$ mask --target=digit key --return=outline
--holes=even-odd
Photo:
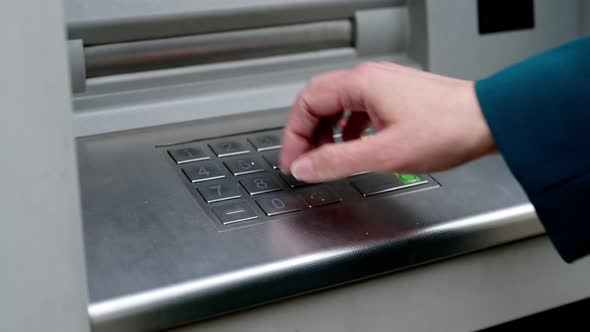
[[[298,180],[291,174],[287,174],[281,173],[281,176],[289,186],[289,187],[294,188],[296,188],[309,185],[309,184]]]
[[[229,200],[241,197],[241,195],[234,184],[225,180],[220,181],[213,181],[200,184],[196,187],[198,191],[203,197],[207,203],[212,203],[222,201]]]
[[[261,134],[253,135],[248,139],[254,146],[258,151],[263,151],[275,149],[279,149],[281,146],[281,139],[279,133],[263,133]]]
[[[170,150],[167,151],[177,164],[181,164],[198,161],[210,159],[210,158],[201,148],[197,147],[185,147],[187,148],[182,148]]]
[[[273,169],[279,169],[279,151],[273,151],[263,155],[263,157],[267,162]]]
[[[257,203],[267,216],[274,216],[287,213],[298,211],[303,209],[304,204],[297,196],[293,195],[279,194],[281,195],[270,195],[256,200]]]
[[[265,173],[260,173],[262,174],[253,175],[242,178],[240,182],[244,188],[251,196],[271,192],[283,190],[281,186],[275,179],[271,174]]]
[[[228,169],[232,172],[232,174],[236,176],[246,174],[258,172],[263,171],[264,169],[262,160],[260,158],[250,157],[245,157],[243,158],[236,159],[225,161],[224,163]]]
[[[213,162],[202,162],[190,167],[183,168],[182,170],[191,182],[195,183],[204,181],[217,179],[224,178],[225,174],[222,169],[219,165]]]
[[[219,158],[224,157],[237,155],[249,153],[250,149],[244,144],[241,141],[228,140],[222,141],[210,144],[209,145],[210,147]]]

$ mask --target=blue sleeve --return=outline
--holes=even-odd
[[[556,249],[565,261],[570,262],[590,253],[590,37],[574,41],[519,63],[476,83],[476,92],[483,112],[496,143],[512,172],[526,192]]]

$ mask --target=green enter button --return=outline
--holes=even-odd
[[[395,173],[395,175],[399,181],[400,181],[404,184],[411,184],[419,182],[422,182],[423,180],[422,178],[416,175],[412,174],[401,174]]]

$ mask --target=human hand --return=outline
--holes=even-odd
[[[283,146],[280,160],[282,170],[289,170],[297,179],[307,182],[320,182],[334,180],[364,171],[410,173],[425,173],[448,169],[497,150],[490,131],[482,113],[475,92],[473,82],[441,76],[389,63],[365,63],[353,69],[327,73],[312,79],[298,97],[289,116],[283,136]],[[352,111],[343,130],[344,143],[333,144],[333,128],[341,118],[344,111]],[[358,139],[370,123],[377,129],[378,133],[366,139]]]

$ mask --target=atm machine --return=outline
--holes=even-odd
[[[92,331],[148,331],[195,325],[238,311],[337,286],[354,284],[323,292],[322,296],[373,283],[404,272],[457,262],[475,252],[492,253],[499,246],[543,235],[533,207],[499,155],[488,157],[449,171],[430,174],[361,174],[335,182],[311,185],[297,181],[276,169],[281,130],[294,97],[312,76],[326,71],[352,67],[367,61],[388,61],[467,79],[479,79],[519,60],[582,35],[588,29],[583,19],[588,10],[583,1],[533,0],[529,1],[407,0],[221,0],[115,1],[64,0],[65,18],[72,99],[88,293],[88,312]],[[566,299],[562,297],[554,305],[590,296],[589,288],[581,286],[590,274],[587,262],[580,263],[575,277],[565,277],[568,266],[560,266],[563,278],[581,288]]]

